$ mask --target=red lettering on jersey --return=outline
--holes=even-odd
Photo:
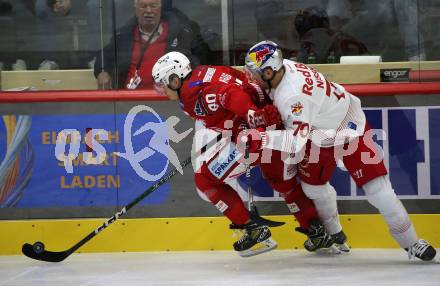
[[[309,71],[305,70],[297,69],[298,71],[299,72],[303,74],[305,76],[303,77],[310,78],[311,76],[311,75]]]
[[[296,63],[298,64],[295,64],[295,67],[299,69],[308,69],[308,67],[304,64],[300,63]]]
[[[312,96],[313,87],[314,83],[313,79],[308,67],[306,65],[299,63],[295,64],[295,68],[296,67],[298,72],[302,73],[305,78],[305,83],[302,88],[302,91],[305,95]]]
[[[317,87],[323,89],[324,89],[324,84],[323,80],[322,80],[320,75],[317,70],[316,71],[313,67],[309,67],[309,68],[312,72],[317,82]]]
[[[306,138],[308,135],[310,130],[309,125],[308,123],[304,123],[300,121],[293,121],[292,124],[293,124],[294,132],[294,136],[298,136],[298,135],[303,138]]]
[[[339,101],[341,98],[345,98],[345,94],[342,92],[343,93],[338,93],[335,91],[333,92],[334,94],[338,99]]]
[[[329,97],[330,97],[331,88],[330,84],[328,80],[326,80],[326,96]]]
[[[303,87],[302,92],[307,95],[310,96],[312,96],[313,87],[311,84],[311,86],[304,84]]]

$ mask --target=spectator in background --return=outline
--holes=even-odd
[[[425,43],[423,31],[419,30],[418,7],[418,0],[386,0],[382,1],[350,0],[329,0],[328,9],[332,11],[332,15],[343,21],[341,29],[356,37],[366,43],[369,48],[370,52],[381,55],[385,61],[395,61],[408,60],[413,61],[422,60],[426,60]],[[340,11],[349,11],[349,13],[344,13]]]
[[[289,12],[287,11],[283,1],[279,0],[258,0],[253,2],[254,8],[254,16],[256,24],[257,40],[266,39],[277,42],[280,46],[284,54],[288,55],[292,47],[292,43],[290,40],[290,33],[286,27],[289,22]],[[231,48],[234,53],[235,60],[232,64],[239,66],[244,65],[246,54],[253,40],[249,37],[255,30],[255,24],[251,23],[240,22],[242,24],[238,27],[245,36],[239,40],[234,39],[234,44]],[[249,4],[244,1],[241,3],[237,3],[236,11],[240,11]]]
[[[353,8],[351,7],[350,0],[329,0],[328,4],[327,5],[326,11],[329,17],[330,25],[331,25],[333,29],[340,30],[353,18]]]
[[[15,51],[16,57],[24,60],[28,69],[70,69],[87,68],[92,56],[89,52],[88,44],[88,40],[91,36],[89,33],[89,24],[86,4],[90,0],[22,0],[17,2],[17,11],[15,17],[15,21],[21,24],[16,26],[15,41],[19,44]]]
[[[321,8],[313,6],[305,9],[297,14],[294,21],[295,29],[299,35],[300,43],[300,49],[297,55],[297,61],[310,64],[319,63],[332,63],[339,62],[340,57],[346,55],[360,55],[369,53],[366,46],[355,38],[341,31],[336,31],[331,29],[328,16],[325,10]]]
[[[64,16],[68,14],[70,12],[71,8],[71,0],[47,0],[47,5],[52,8],[52,12],[53,11],[55,15],[60,16]]]
[[[256,2],[255,13],[255,18],[257,21],[257,30],[259,34],[258,38],[271,40],[275,41],[284,47],[288,45],[286,43],[287,39],[287,35],[283,20],[286,18],[285,9],[283,2],[271,0],[260,0]]]
[[[48,17],[50,17],[50,15],[59,16],[65,16],[69,14],[71,12],[72,8],[72,4],[71,0],[36,0],[34,6],[35,4],[35,8],[36,14],[40,19],[44,19]]]
[[[178,51],[186,55],[194,65],[205,63],[209,53],[209,48],[203,41],[200,35],[198,25],[190,20],[181,12],[175,9],[166,10],[162,8],[162,0],[134,0],[135,15],[136,19],[119,29],[114,37],[104,49],[103,53],[99,53],[95,61],[94,71],[100,88],[107,89],[113,87],[135,89],[152,88],[153,84],[151,77],[151,71],[154,64],[161,56],[170,51]]]

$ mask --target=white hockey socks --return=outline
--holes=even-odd
[[[373,206],[377,208],[384,218],[391,234],[402,248],[408,248],[417,242],[418,238],[413,225],[406,210],[399,199],[397,197],[392,187],[388,176],[381,176],[365,184],[363,187],[368,200]]]
[[[339,220],[339,216],[337,208],[336,193],[335,189],[328,183],[324,185],[320,185],[316,186],[301,182],[302,189],[307,197],[311,199],[314,203],[321,221],[330,235],[334,235],[342,230],[342,227]]]

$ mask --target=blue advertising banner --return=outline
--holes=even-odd
[[[4,116],[0,129],[0,156],[4,159],[0,167],[0,180],[1,186],[0,207],[26,207],[24,208],[63,206],[106,206],[125,205],[155,182],[154,177],[168,168],[168,155],[154,150],[155,142],[166,144],[168,136],[165,123],[156,114],[140,113],[131,124],[130,138],[124,138],[124,125],[127,115],[67,115],[21,116]],[[131,161],[117,155],[117,152],[125,153],[125,139],[131,141],[131,149],[144,151],[146,159],[138,163],[144,173],[151,175],[151,181],[138,175],[131,165]],[[57,140],[64,143],[62,152],[66,155],[72,153],[73,143],[78,143],[78,152],[72,160],[72,173],[67,172],[64,162],[58,159],[55,151]],[[169,184],[163,184],[160,189],[141,202],[141,204],[155,204],[163,202],[169,195]],[[92,141],[90,135],[88,140],[86,134],[92,134],[93,130],[106,130],[104,139]],[[94,156],[98,158],[99,164],[88,164],[85,155],[87,151],[93,151]],[[144,132],[131,136],[131,132],[138,130],[147,123],[158,128],[146,128]],[[76,130],[75,134],[60,136],[61,130]],[[101,145],[101,157],[96,155],[97,146]]]
[[[169,127],[177,124],[175,119],[165,121],[151,109],[143,106],[133,114],[103,115],[63,115],[3,116],[0,125],[0,207],[39,208],[71,206],[80,207],[125,205],[163,176],[169,166],[176,166],[178,157],[169,146],[169,141],[178,142],[190,134],[191,129],[179,134]],[[372,129],[383,130],[375,140],[383,148],[385,164],[389,170],[391,181],[396,192],[401,198],[432,199],[440,199],[440,150],[436,147],[440,145],[440,107],[416,107],[414,108],[364,108],[368,121]],[[338,198],[351,200],[364,199],[363,191],[357,188],[342,165],[336,171],[331,181],[338,193]],[[170,185],[166,184],[147,198],[139,204],[160,204],[170,196]],[[257,200],[280,200],[279,194],[270,190],[266,183],[255,179],[251,181],[260,186],[256,196]]]

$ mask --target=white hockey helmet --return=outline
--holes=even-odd
[[[249,49],[246,55],[245,62],[246,67],[249,71],[259,73],[257,74],[262,74],[264,69],[270,67],[274,71],[280,70],[283,65],[283,57],[282,52],[278,46],[275,42],[266,40],[258,43]]]
[[[179,52],[172,51],[159,58],[155,64],[152,69],[152,76],[155,84],[159,86],[163,85],[168,86],[169,84],[170,77],[175,74],[180,78],[183,79],[192,71],[191,65],[189,59],[183,54]]]

